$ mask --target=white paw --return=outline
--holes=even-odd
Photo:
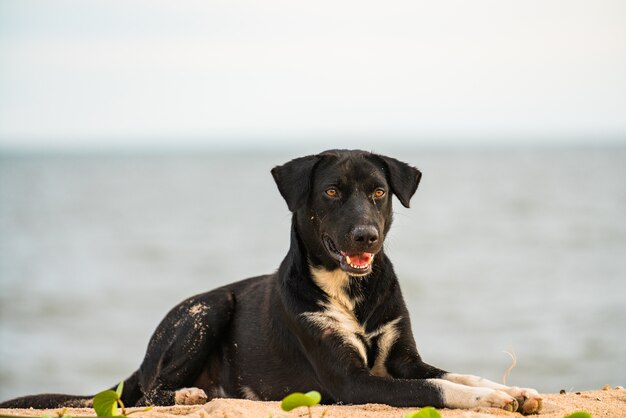
[[[486,389],[485,394],[476,398],[478,406],[487,407],[499,408],[511,412],[517,411],[519,404],[516,398],[502,391],[493,389],[483,388]]]
[[[535,389],[527,388],[511,387],[505,390],[508,394],[516,398],[519,404],[519,409],[518,411],[524,414],[535,414],[539,412],[542,408],[542,404],[543,398]]]
[[[195,388],[184,388],[180,389],[175,392],[175,405],[195,405],[204,404],[207,402],[208,398],[203,389]]]

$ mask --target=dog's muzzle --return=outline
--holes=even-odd
[[[376,253],[368,252],[346,251],[339,250],[333,240],[326,234],[323,239],[324,245],[329,254],[338,262],[341,269],[352,276],[365,276],[371,273],[372,269],[372,264]]]

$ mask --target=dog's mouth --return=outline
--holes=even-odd
[[[372,272],[372,265],[375,253],[364,252],[358,253],[349,253],[338,249],[334,242],[329,236],[325,235],[323,239],[324,244],[327,250],[332,257],[339,262],[340,268],[351,276],[365,276]]]

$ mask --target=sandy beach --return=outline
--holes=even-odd
[[[182,417],[197,418],[302,417],[308,416],[305,408],[297,409],[289,413],[282,411],[279,402],[264,402],[234,399],[215,399],[204,405],[188,406],[156,407],[150,411],[132,413],[135,418],[167,418]],[[561,418],[573,412],[583,410],[589,412],[595,418],[604,417],[617,418],[626,416],[626,390],[622,388],[607,388],[601,390],[560,394],[544,394],[543,410],[537,416],[544,418]],[[365,418],[402,418],[406,414],[420,408],[395,408],[391,406],[376,404],[346,406],[342,405],[320,405],[312,408],[313,417],[338,418],[360,417]],[[440,411],[444,418],[474,418],[498,416],[507,417],[522,417],[520,413],[512,413],[492,408],[478,408],[470,410],[458,410],[444,409]],[[40,417],[46,413],[55,418],[61,410],[9,409],[0,409],[0,416]],[[94,416],[93,410],[85,408],[70,408],[65,413],[73,417]],[[127,411],[142,411],[142,408],[128,408]]]

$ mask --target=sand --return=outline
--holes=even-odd
[[[204,405],[187,406],[157,407],[148,412],[134,412],[132,418],[239,418],[258,417],[289,418],[308,417],[307,408],[300,408],[288,413],[281,410],[279,402],[264,402],[234,399],[215,399]],[[622,388],[607,388],[602,390],[561,394],[544,394],[543,410],[537,416],[543,418],[561,418],[573,412],[583,410],[592,414],[594,418],[605,417],[617,418],[626,416],[626,390]],[[324,418],[346,418],[350,417],[371,418],[402,418],[405,414],[418,410],[418,408],[396,408],[385,405],[369,404],[348,406],[334,405],[325,405],[312,407],[313,418],[319,418],[325,413]],[[512,413],[492,408],[478,408],[470,410],[460,410],[444,409],[440,411],[444,418],[474,418],[500,416],[505,417],[523,417],[518,413]],[[9,409],[0,409],[0,416],[39,417],[47,413],[56,418],[61,410]],[[65,413],[73,417],[94,416],[94,409],[80,408],[69,408]],[[142,408],[128,408],[127,411],[142,411]]]

